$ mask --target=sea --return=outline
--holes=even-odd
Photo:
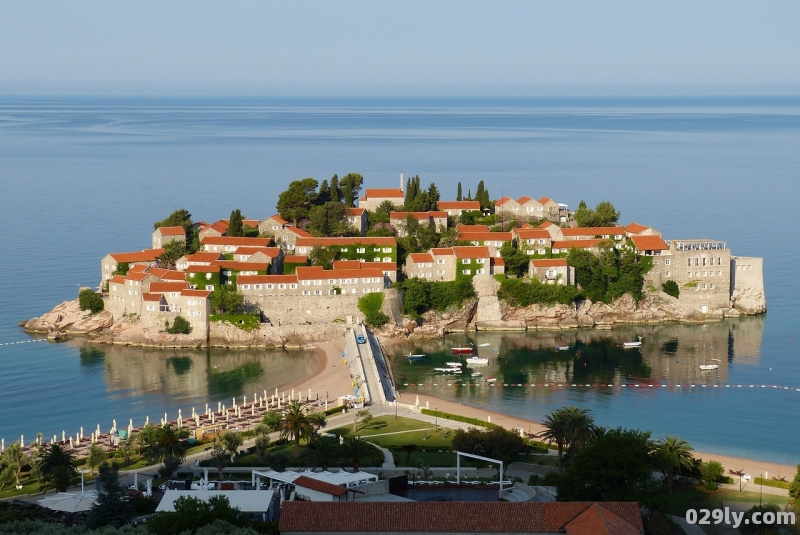
[[[649,428],[655,438],[675,433],[700,450],[791,464],[800,463],[800,353],[797,222],[793,218],[800,202],[800,96],[690,97],[348,98],[34,97],[1,97],[0,109],[0,434],[6,444],[41,433],[47,439],[87,428],[136,425],[216,403],[288,386],[317,368],[313,352],[144,349],[92,345],[79,340],[56,344],[25,334],[17,324],[76,296],[78,287],[99,284],[101,259],[106,253],[149,248],[153,223],[179,208],[189,209],[195,221],[224,219],[237,207],[250,219],[273,215],[278,195],[292,180],[361,173],[367,187],[398,187],[401,174],[437,184],[443,199],[454,199],[459,181],[466,195],[483,179],[492,197],[548,196],[575,209],[582,199],[590,206],[608,199],[621,212],[623,225],[633,221],[659,229],[667,239],[705,238],[725,241],[735,255],[763,257],[768,310],[765,315],[700,325],[627,326],[621,329],[466,335],[390,349],[402,401],[418,393],[433,393],[465,404],[534,419],[566,404],[590,408],[600,426]],[[509,386],[490,386],[478,377],[438,378],[432,364],[449,360],[448,348],[465,343],[479,344],[491,362],[481,373]],[[408,365],[401,355],[412,349],[430,353],[430,364]],[[719,359],[720,370],[700,375],[698,365]],[[641,335],[642,350],[623,350],[619,345]]]

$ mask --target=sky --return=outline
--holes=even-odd
[[[599,94],[798,94],[800,90],[800,2],[715,0],[619,1],[355,1],[228,2],[139,0],[131,2],[41,0],[34,2],[0,1],[0,95],[84,94],[99,95],[516,95]]]

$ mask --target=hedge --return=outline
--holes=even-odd
[[[469,417],[438,411],[427,409],[421,409],[421,413],[430,416],[437,416],[440,418],[466,423],[482,427],[491,428],[499,427],[498,425],[487,421],[480,420],[476,418]]]

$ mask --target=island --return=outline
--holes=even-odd
[[[107,254],[101,261],[98,288],[82,288],[78,299],[60,304],[43,316],[20,323],[28,333],[46,333],[54,341],[81,334],[99,343],[165,347],[305,347],[341,338],[351,325],[365,323],[382,339],[441,337],[452,331],[609,328],[616,324],[674,321],[703,322],[766,312],[762,259],[734,255],[723,240],[666,238],[653,227],[634,222],[620,226],[620,213],[607,200],[590,209],[582,200],[576,210],[546,197],[504,197],[493,201],[483,181],[465,196],[460,182],[455,200],[443,200],[434,182],[423,188],[419,176],[400,179],[399,188],[365,188],[363,176],[353,173],[321,182],[311,178],[292,182],[279,197],[276,215],[251,220],[234,209],[226,220],[193,222],[190,212],[181,208],[154,225],[149,249]]]

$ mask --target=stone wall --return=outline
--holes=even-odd
[[[730,262],[732,291],[731,296],[732,306],[744,314],[758,314],[766,311],[766,303],[763,279],[763,258],[732,256]]]
[[[248,305],[254,306],[261,310],[264,317],[270,321],[274,326],[315,324],[320,325],[332,323],[346,324],[351,323],[361,316],[357,306],[358,300],[361,295],[326,295],[322,296],[292,296],[270,297],[247,297]]]

